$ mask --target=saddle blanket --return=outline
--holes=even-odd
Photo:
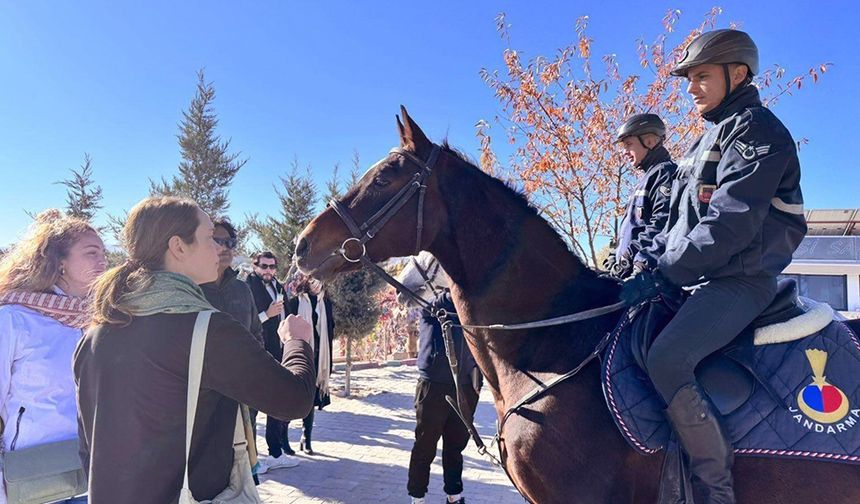
[[[809,336],[790,342],[755,346],[753,369],[757,375],[769,383],[771,391],[757,383],[749,400],[724,418],[724,424],[737,454],[744,456],[782,457],[828,460],[860,464],[860,341],[850,329],[839,321],[832,321],[821,330]],[[635,449],[644,454],[655,453],[667,445],[671,433],[663,412],[665,405],[645,373],[636,362],[629,342],[629,328],[617,332],[603,355],[602,381],[606,402],[617,425],[625,438]]]

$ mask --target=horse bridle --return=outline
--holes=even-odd
[[[437,286],[432,282],[437,276],[441,266],[437,259],[433,255],[427,270],[422,267],[416,258],[416,256],[412,256],[411,259],[413,265],[423,279],[423,284],[431,291],[435,299],[441,292]],[[430,266],[433,265],[432,274],[430,271]]]
[[[508,471],[501,460],[489,452],[473,423],[473,413],[466,415],[468,408],[462,393],[459,378],[459,364],[451,332],[452,328],[498,330],[520,330],[568,324],[605,315],[623,308],[626,303],[620,302],[572,314],[539,321],[509,325],[500,324],[486,325],[455,324],[450,318],[457,315],[438,308],[395,279],[367,256],[366,244],[385,226],[414,195],[418,192],[418,202],[416,232],[416,256],[421,250],[423,227],[423,209],[427,178],[431,175],[441,149],[435,144],[426,162],[402,148],[391,149],[390,153],[402,156],[420,168],[405,185],[376,212],[361,225],[356,224],[345,205],[336,199],[332,199],[329,204],[353,235],[344,241],[339,250],[334,251],[332,256],[341,255],[347,262],[362,263],[399,291],[413,299],[418,305],[427,310],[439,320],[442,330],[447,356],[454,380],[457,397],[456,403],[451,397],[445,397],[468,430],[480,453],[491,459],[493,463]],[[515,413],[527,405],[535,401],[553,387],[579,373],[584,367],[597,358],[615,334],[626,324],[622,323],[603,337],[589,355],[570,371],[558,376],[546,383],[541,383],[514,405],[508,408],[502,419],[497,424],[497,431],[494,441],[499,444],[505,423]],[[348,255],[347,245],[355,241],[360,247],[360,256],[353,258]],[[430,282],[420,265],[414,261],[426,283]]]
[[[441,148],[435,144],[426,162],[422,160],[410,152],[402,148],[391,149],[390,154],[396,154],[418,165],[419,169],[407,183],[376,212],[360,225],[353,219],[346,206],[335,198],[330,201],[329,205],[345,224],[352,236],[344,241],[337,252],[347,261],[353,263],[361,262],[367,255],[366,245],[400,210],[417,192],[418,200],[415,255],[421,252],[423,228],[423,211],[426,188],[426,180],[432,173],[433,168],[438,158]],[[361,255],[357,258],[348,256],[347,245],[353,242],[360,245]]]

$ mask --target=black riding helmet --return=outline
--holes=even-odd
[[[666,127],[660,117],[654,114],[647,113],[643,114],[637,114],[627,119],[618,130],[616,134],[616,141],[620,142],[625,138],[633,136],[637,137],[641,145],[648,150],[648,154],[636,166],[638,167],[647,162],[653,151],[661,146],[666,135]],[[643,138],[645,134],[655,134],[659,139],[658,143],[652,147],[648,148]]]
[[[748,71],[748,81],[759,72],[759,56],[757,46],[747,33],[739,30],[727,29],[721,29],[703,33],[692,40],[685,50],[683,56],[670,73],[675,76],[686,77],[689,69],[702,64],[713,64],[722,65],[726,86],[723,103],[730,94],[730,78],[728,65],[734,63],[747,65]]]
[[[758,74],[759,70],[759,57],[757,47],[749,35],[743,31],[730,29],[721,29],[703,33],[691,41],[687,47],[681,60],[671,71],[671,75],[686,77],[688,70],[692,67],[703,64],[716,64],[725,65],[733,63],[742,63],[748,67],[750,76]]]
[[[651,133],[663,139],[666,135],[666,127],[660,117],[654,114],[647,113],[643,114],[637,114],[632,116],[625,121],[618,130],[616,136],[616,141],[620,141],[627,137],[634,136],[640,137],[645,134]]]

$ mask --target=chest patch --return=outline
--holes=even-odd
[[[704,184],[698,185],[698,199],[701,203],[708,204],[710,203],[713,193],[716,189],[717,185]]]
[[[751,161],[758,157],[768,154],[771,146],[766,144],[758,146],[747,144],[739,140],[735,140],[733,147],[745,160]]]

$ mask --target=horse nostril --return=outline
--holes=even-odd
[[[302,237],[298,242],[295,251],[295,256],[301,259],[308,253],[310,249],[310,245],[308,240]]]

